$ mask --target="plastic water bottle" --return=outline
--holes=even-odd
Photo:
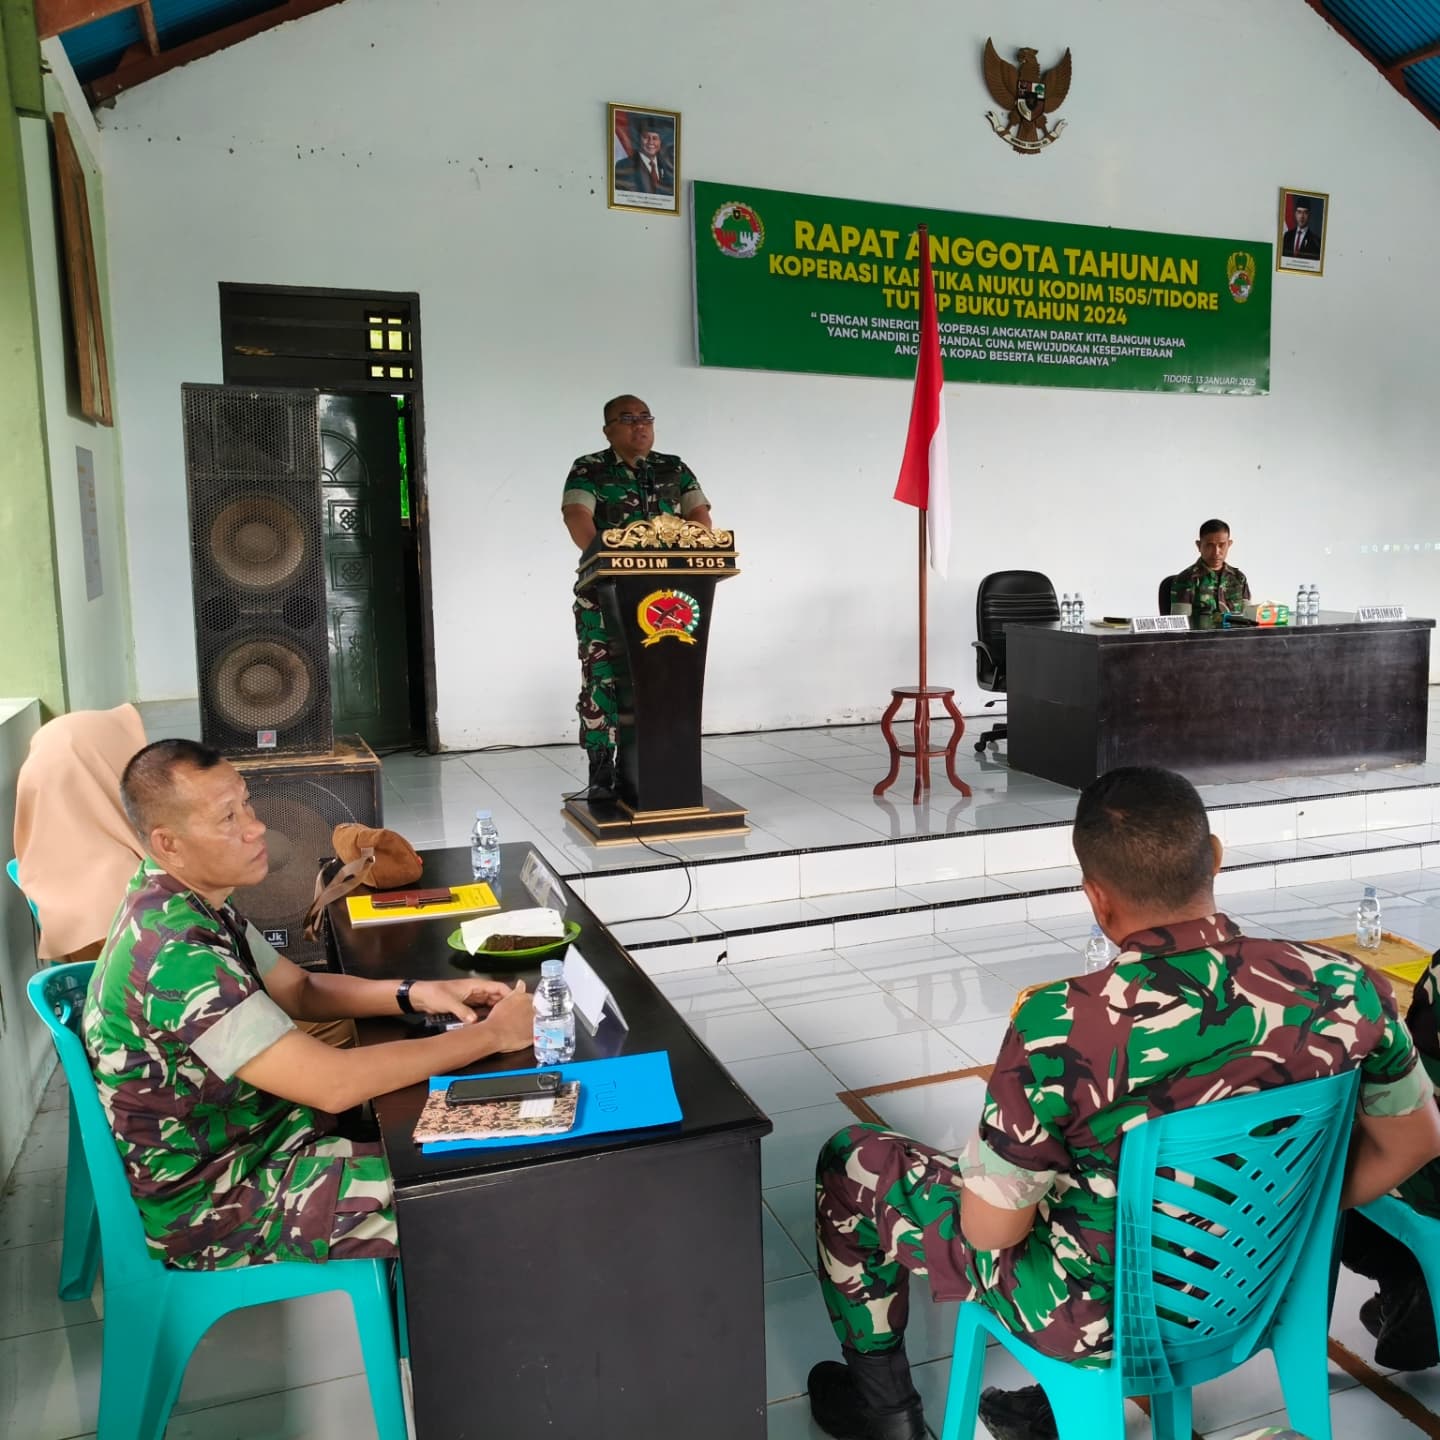
[[[1292,615],[1293,622],[1300,625],[1308,624],[1309,614],[1309,592],[1307,586],[1302,582],[1298,588],[1295,605]]]
[[[1080,592],[1076,592],[1072,602],[1072,628],[1079,630],[1084,628],[1086,620],[1085,602]]]
[[[1085,968],[1086,973],[1102,970],[1110,963],[1113,953],[1111,943],[1098,924],[1093,924],[1084,952]]]
[[[1318,585],[1312,582],[1309,588],[1307,596],[1307,619],[1308,623],[1314,624],[1319,622],[1320,608],[1320,599]]]
[[[542,977],[534,992],[534,1016],[533,1041],[537,1064],[542,1067],[565,1063],[574,1057],[576,1032],[572,992],[564,976],[564,965],[561,959],[547,959],[542,964]]]
[[[1375,886],[1365,886],[1362,897],[1356,911],[1356,942],[1362,948],[1373,950],[1379,949],[1381,942],[1381,912]]]
[[[1062,629],[1072,629],[1073,617],[1073,603],[1070,595],[1067,591],[1063,596],[1060,607],[1060,625]]]
[[[472,870],[475,880],[489,883],[493,888],[499,881],[501,869],[500,840],[490,809],[477,809],[471,839]]]

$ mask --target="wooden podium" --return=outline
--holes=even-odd
[[[662,515],[601,532],[582,555],[575,590],[591,594],[600,606],[610,640],[619,714],[616,799],[612,801],[566,800],[564,814],[594,845],[748,833],[745,810],[702,783],[701,739],[705,663],[716,583],[738,573],[732,532],[708,529],[674,516]]]

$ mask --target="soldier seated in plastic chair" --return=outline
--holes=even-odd
[[[140,750],[125,767],[120,786],[123,806],[148,855],[132,880],[95,967],[83,1014],[83,1037],[153,1255],[173,1265],[208,1270],[265,1261],[389,1257],[397,1248],[391,1177],[378,1140],[337,1135],[337,1115],[375,1096],[531,1043],[532,1009],[524,989],[476,979],[392,982],[306,972],[279,955],[228,903],[232,889],[263,880],[268,866],[264,826],[253,813],[243,777],[215,751],[189,740],[162,740]],[[295,1023],[408,1013],[460,1018],[462,1027],[427,1038],[339,1050],[297,1029]]]
[[[1110,1360],[1118,1160],[1124,1131],[1152,1116],[1273,1086],[1362,1069],[1361,1103],[1341,1203],[1367,1203],[1440,1153],[1440,1115],[1388,984],[1348,957],[1316,946],[1247,937],[1216,908],[1212,884],[1222,856],[1198,794],[1185,778],[1157,768],[1116,769],[1087,787],[1078,804],[1072,841],[1094,917],[1121,952],[1105,969],[1046,985],[1030,995],[1013,1016],[993,1068],[977,1131],[962,1155],[950,1155],[876,1126],[853,1124],[827,1142],[817,1164],[817,1228],[821,1287],[846,1363],[821,1362],[808,1378],[812,1414],[826,1434],[851,1440],[920,1440],[927,1432],[904,1347],[910,1273],[928,1274],[934,1299],[981,1301],[1042,1354],[1079,1365],[1101,1366]],[[996,1440],[1042,1440],[1058,1432],[1040,1386],[1013,1391],[986,1390],[980,1416]]]
[[[1411,1249],[1362,1214],[1347,1216],[1341,1254],[1342,1261],[1349,1269],[1378,1283],[1378,1292],[1361,1306],[1359,1318],[1376,1341],[1375,1361],[1386,1369],[1412,1371],[1440,1365],[1440,1347],[1429,1288]],[[1437,950],[1415,990],[1406,1021],[1432,1085],[1440,1089],[1440,954]],[[1432,1162],[1398,1186],[1395,1193],[1422,1215],[1440,1222],[1440,1162]]]

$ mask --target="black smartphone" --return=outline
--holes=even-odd
[[[527,1099],[552,1097],[557,1093],[561,1083],[561,1074],[555,1071],[537,1071],[529,1074],[488,1077],[471,1077],[451,1082],[446,1092],[446,1104],[461,1105],[512,1099]]]

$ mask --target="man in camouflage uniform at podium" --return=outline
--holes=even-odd
[[[562,517],[571,536],[582,553],[593,544],[599,532],[665,513],[679,516],[709,529],[711,523],[709,502],[695,476],[679,456],[653,451],[655,418],[643,401],[632,395],[620,395],[605,404],[603,431],[610,445],[606,450],[576,458],[567,477],[562,498]],[[618,712],[610,641],[599,606],[590,595],[576,593],[573,607],[582,677],[577,709],[580,723],[580,742],[588,758],[589,800],[608,800],[614,797]]]
[[[825,1433],[854,1440],[921,1440],[928,1434],[904,1349],[910,1272],[928,1274],[933,1298],[982,1302],[1041,1354],[1082,1367],[1105,1364],[1111,1355],[1118,1160],[1124,1131],[1150,1117],[1269,1087],[1361,1069],[1360,1111],[1341,1204],[1367,1203],[1440,1153],[1440,1114],[1387,982],[1347,956],[1312,945],[1248,937],[1214,907],[1213,882],[1221,852],[1198,794],[1184,777],[1157,768],[1115,770],[1089,785],[1078,804],[1072,840],[1094,916],[1121,952],[1105,969],[1040,986],[1016,1009],[992,1070],[977,1130],[962,1154],[951,1155],[875,1125],[851,1124],[825,1144],[817,1164],[817,1234],[822,1292],[846,1362],[815,1365],[808,1382],[813,1416]],[[1041,1389],[984,1392],[979,1414],[995,1440],[1054,1440],[1056,1423]]]

